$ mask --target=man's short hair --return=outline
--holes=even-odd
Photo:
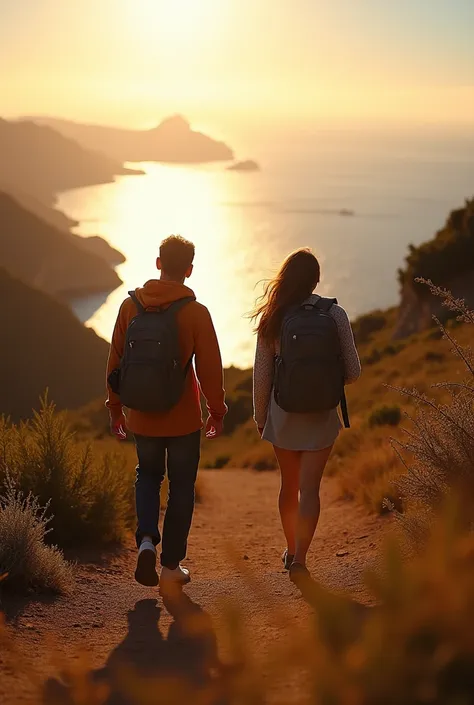
[[[159,255],[161,260],[162,271],[174,279],[179,280],[184,278],[189,268],[193,262],[195,254],[195,247],[193,243],[178,235],[172,235],[161,242]]]

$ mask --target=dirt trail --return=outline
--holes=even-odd
[[[84,650],[90,669],[103,669],[124,660],[148,675],[158,675],[186,667],[187,675],[205,658],[225,656],[226,646],[222,638],[223,606],[228,601],[238,606],[244,618],[252,648],[262,657],[285,637],[285,623],[303,629],[309,628],[311,609],[282,569],[280,558],[284,543],[276,508],[278,473],[253,473],[246,471],[206,471],[201,474],[204,500],[196,511],[186,564],[192,573],[192,582],[186,589],[180,609],[186,613],[199,615],[207,624],[206,644],[193,645],[180,628],[180,619],[171,605],[165,607],[156,590],[143,588],[134,583],[135,549],[131,544],[115,555],[105,555],[78,566],[76,587],[72,595],[61,599],[23,603],[11,601],[5,605],[9,628],[18,645],[21,661],[29,664],[40,677],[36,686],[14,674],[0,656],[0,701],[5,704],[37,702],[37,691],[46,679],[58,675],[61,657],[74,662]],[[363,605],[371,603],[361,580],[363,572],[376,559],[386,523],[377,517],[368,517],[364,509],[338,499],[334,480],[326,480],[323,485],[321,522],[313,545],[309,564],[314,578],[328,589],[346,592]],[[286,683],[287,694],[280,688],[281,703],[293,703],[294,684]],[[283,625],[275,615],[285,614]],[[60,687],[52,681],[49,688]],[[261,585],[256,590],[252,580]]]

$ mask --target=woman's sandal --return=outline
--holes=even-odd
[[[286,549],[283,554],[282,557],[282,561],[284,565],[285,570],[289,570],[294,560],[294,556],[288,553],[288,549]]]

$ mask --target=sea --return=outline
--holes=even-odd
[[[109,341],[118,310],[128,291],[157,276],[155,265],[161,239],[176,232],[192,240],[196,246],[195,270],[189,283],[199,300],[210,309],[217,331],[225,364],[246,367],[252,364],[255,342],[248,316],[262,290],[262,282],[273,275],[286,255],[298,247],[310,246],[321,261],[322,275],[319,293],[336,297],[352,318],[371,310],[395,305],[399,299],[397,269],[403,266],[410,242],[415,245],[432,238],[445,222],[449,212],[474,196],[474,133],[416,129],[412,131],[311,130],[273,134],[264,131],[253,140],[234,146],[239,156],[255,158],[262,168],[257,173],[228,171],[225,164],[191,166],[145,163],[129,165],[144,170],[144,176],[121,176],[113,183],[60,193],[57,207],[80,222],[75,231],[81,236],[100,235],[125,255],[127,261],[116,269],[124,285],[107,296],[96,296],[74,302],[76,316]]]

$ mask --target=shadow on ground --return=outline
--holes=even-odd
[[[168,634],[164,636],[159,627],[162,610],[154,599],[140,600],[128,614],[128,631],[124,639],[111,653],[104,667],[78,679],[70,674],[64,674],[62,680],[51,679],[45,683],[42,702],[46,705],[75,705],[79,702],[104,703],[108,705],[135,705],[139,703],[170,703],[180,702],[179,693],[183,696],[183,702],[187,701],[191,693],[208,690],[214,695],[209,705],[226,705],[225,686],[228,674],[227,670],[219,661],[217,651],[217,641],[210,616],[186,595],[180,591],[175,594],[163,597],[164,605],[173,618]],[[85,699],[77,700],[81,692],[88,693]]]
[[[110,654],[104,667],[88,674],[86,670],[62,674],[61,679],[48,679],[43,690],[43,705],[179,705],[193,701],[212,705],[226,705],[235,699],[235,677],[239,672],[239,665],[230,666],[220,663],[218,655],[217,638],[209,614],[180,590],[171,595],[163,596],[163,604],[173,619],[167,635],[160,628],[160,620],[163,610],[154,599],[139,600],[128,614],[128,630],[123,640]],[[303,597],[314,611],[320,636],[328,646],[336,651],[345,648],[356,640],[364,623],[365,618],[371,609],[345,596],[333,592],[309,577],[296,583]],[[251,703],[259,705],[263,702],[256,693]]]
[[[317,621],[317,629],[323,642],[337,651],[356,641],[363,627],[365,621],[369,613],[376,608],[365,605],[354,600],[347,595],[334,592],[308,576],[304,577],[294,583],[300,591],[303,598],[313,610]]]

